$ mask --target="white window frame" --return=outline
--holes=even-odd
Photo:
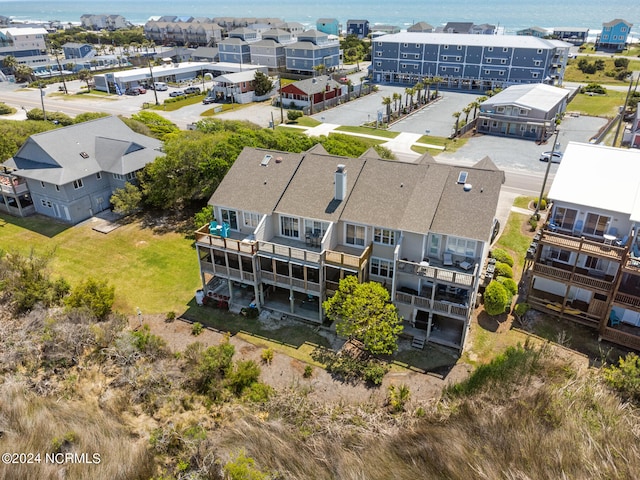
[[[243,222],[244,226],[252,228],[256,228],[260,222],[261,216],[260,214],[251,212],[245,212],[247,211],[243,212]]]
[[[231,230],[238,230],[238,214],[236,210],[230,209],[222,208],[220,209],[222,222],[228,224]]]
[[[462,50],[463,49],[462,45],[457,45],[457,50]]]
[[[345,226],[345,244],[360,247],[364,247],[366,238],[366,227],[361,225],[346,223]],[[351,236],[349,230],[353,229]]]
[[[112,174],[112,175],[114,179],[119,180],[123,180],[125,179],[123,175],[115,173]]]
[[[397,232],[393,230],[379,227],[375,227],[373,234],[373,242],[379,244],[393,246],[396,244],[396,236]]]
[[[491,64],[492,63],[492,59],[491,58],[487,58],[486,61],[487,64]]]
[[[40,181],[41,186],[43,189],[46,188],[46,185],[44,181]]]
[[[73,181],[73,187],[75,190],[80,189],[84,187],[82,179],[78,179]]]
[[[382,66],[382,62],[380,61],[376,61],[375,63],[377,67],[381,67]]]
[[[477,245],[477,241],[475,240],[467,239],[459,237],[451,237],[447,237],[446,248],[447,252],[455,255],[468,257],[475,258]]]
[[[50,200],[45,199],[41,199],[41,205],[47,208],[53,208],[52,203]]]
[[[489,52],[493,52],[493,47],[487,47],[487,51]]]
[[[502,58],[500,63],[503,64],[503,65],[507,63],[507,59],[503,58]]]
[[[101,172],[97,172],[96,175],[96,179],[99,180],[102,178]]]
[[[392,260],[384,259],[383,258],[371,257],[370,264],[370,274],[376,276],[390,279],[393,278],[393,269],[394,265]]]
[[[283,216],[280,216],[280,220],[279,224],[280,232],[281,236],[291,238],[300,238],[300,223],[298,217]]]
[[[537,78],[539,77],[539,73],[537,72],[533,72],[532,74],[532,78]]]

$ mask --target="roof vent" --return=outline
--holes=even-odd
[[[281,163],[283,160],[284,159],[280,156],[275,158],[276,162],[277,163]]]
[[[80,152],[80,156],[85,159],[89,158],[89,154],[83,151],[84,152]]]
[[[263,158],[261,162],[261,166],[268,166],[269,163],[272,158],[272,155],[268,154],[266,154]]]
[[[472,187],[472,184],[466,183],[463,186],[463,190],[466,192],[471,191]]]

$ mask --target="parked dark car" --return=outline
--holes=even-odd
[[[191,86],[192,87],[187,87],[184,91],[185,94],[199,94],[201,93],[201,89],[199,87]]]

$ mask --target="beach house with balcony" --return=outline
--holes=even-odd
[[[323,65],[325,69],[329,70],[339,66],[340,58],[340,47],[338,39],[320,31],[316,30],[309,30],[298,34],[297,42],[285,45],[286,65],[288,71],[306,74],[315,74],[314,68]]]
[[[543,229],[537,233],[528,253],[531,262],[529,275],[528,302],[535,308],[592,327],[599,332],[600,338],[640,351],[640,178],[628,173],[636,169],[640,161],[640,151],[589,144],[569,142],[548,195],[553,204],[548,220]]]
[[[243,150],[209,201],[216,220],[196,231],[196,244],[204,295],[237,309],[253,305],[260,309],[317,323],[323,322],[322,302],[335,293],[342,278],[355,275],[359,281],[375,281],[385,286],[406,322],[407,330],[416,338],[462,349],[479,288],[481,267],[487,254],[498,197],[505,176],[487,157],[469,168],[436,163],[427,153],[415,164],[383,160],[371,149],[358,159],[329,155],[320,144],[305,152],[289,153],[252,148]]]
[[[632,26],[634,25],[622,19],[614,19],[614,20],[604,23],[600,34],[596,38],[595,48],[604,50],[621,51],[625,49],[628,36]]]
[[[159,156],[163,156],[160,141],[132,131],[126,124],[116,117],[106,117],[32,135],[12,158],[0,165],[0,210],[20,216],[38,213],[73,225],[92,216],[97,213],[110,208],[110,199],[116,189],[123,188],[126,182],[136,183],[136,173]]]

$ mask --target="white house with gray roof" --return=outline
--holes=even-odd
[[[477,122],[477,132],[482,133],[514,137],[539,141],[543,141],[547,139],[555,132],[557,119],[564,113],[571,91],[566,89],[543,84],[529,84],[527,85],[513,85],[486,100],[480,104]]]
[[[18,196],[27,196],[36,212],[71,224],[75,224],[109,208],[111,195],[118,188],[123,188],[126,182],[135,182],[137,172],[157,157],[163,155],[160,141],[132,131],[127,125],[115,116],[111,116],[37,134],[31,136],[11,159],[5,162],[0,177],[10,179],[11,183],[23,188],[15,193],[2,188],[4,206],[14,206],[10,213],[26,215],[33,212],[29,209],[19,210],[14,200],[19,200]]]
[[[340,279],[353,275],[362,282],[372,280],[385,285],[406,323],[407,331],[423,342],[427,340],[462,350],[481,279],[483,262],[487,255],[498,198],[504,175],[487,157],[470,168],[439,164],[426,153],[416,164],[383,160],[371,149],[357,159],[329,155],[320,144],[305,152],[290,153],[251,148],[244,149],[210,199],[216,221],[196,231],[196,244],[205,298],[229,305],[233,309],[254,305],[261,309],[318,323],[323,321],[322,302],[335,293]]]

